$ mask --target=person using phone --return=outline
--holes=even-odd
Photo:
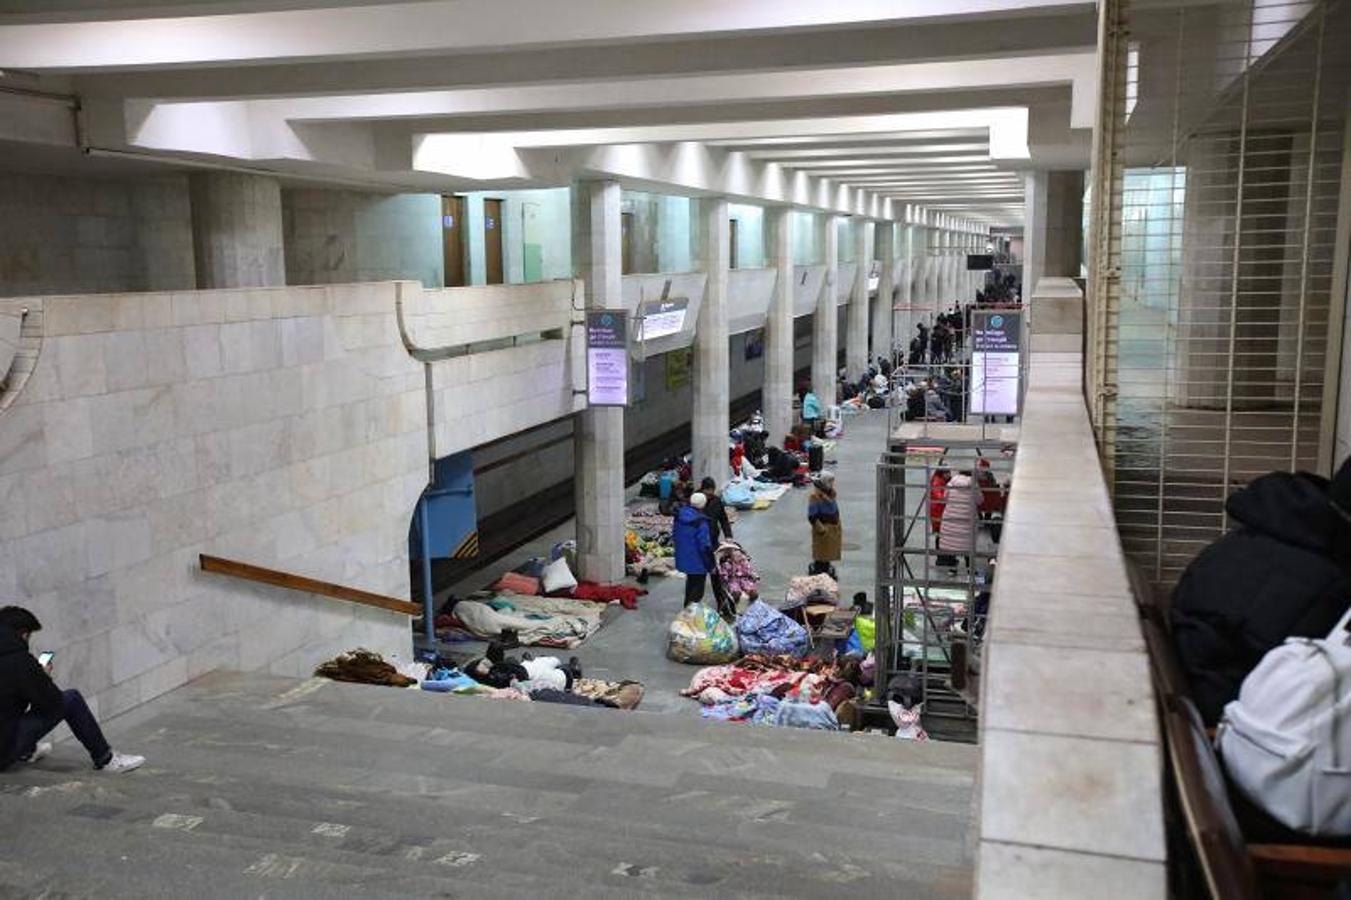
[[[31,636],[43,626],[30,610],[16,606],[0,607],[0,771],[17,763],[34,762],[51,753],[54,745],[40,740],[64,721],[89,754],[95,769],[107,773],[131,772],[145,763],[144,757],[118,753],[111,748],[83,697],[77,690],[60,690],[51,679],[51,667],[54,654],[43,653],[43,662],[33,656],[29,647]]]

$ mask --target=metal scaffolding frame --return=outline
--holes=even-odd
[[[877,468],[878,506],[876,536],[876,703],[885,706],[885,686],[895,674],[907,671],[920,675],[926,728],[937,738],[975,741],[977,702],[973,689],[956,690],[952,683],[954,652],[960,658],[964,648],[971,669],[979,668],[987,611],[976,602],[990,589],[1003,505],[1013,468],[1015,445],[977,426],[932,426],[920,437],[893,434]],[[970,490],[972,503],[985,510],[972,518],[970,534],[947,532],[940,547],[933,505],[939,495],[934,483],[944,472],[982,478],[970,487],[944,487],[946,502],[954,498],[948,491]]]

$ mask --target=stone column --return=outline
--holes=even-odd
[[[1084,172],[1079,170],[1049,172],[1047,199],[1047,221],[1045,245],[1045,275],[1077,277],[1080,273],[1082,259]]]
[[[856,263],[854,280],[847,309],[846,362],[848,377],[853,380],[859,379],[867,368],[869,357],[868,345],[869,315],[869,294],[868,287],[872,258],[871,244],[872,222],[863,217],[856,217],[852,223],[852,233]]]
[[[837,367],[837,306],[839,263],[838,238],[835,215],[818,213],[815,222],[818,233],[818,245],[821,249],[826,270],[813,321],[812,389],[824,406],[833,405],[836,399]]]
[[[192,228],[197,285],[200,289],[279,286],[286,284],[283,249],[283,223],[280,183],[271,177],[225,172],[200,172],[189,175]]]
[[[935,306],[938,293],[936,281],[938,256],[936,255],[938,247],[937,230],[927,223],[923,228],[924,239],[922,253],[923,275],[923,291],[921,316],[927,319]]]
[[[914,225],[902,225],[901,264],[897,304],[903,308],[896,316],[894,322],[894,339],[902,354],[908,354],[910,341],[915,335],[914,323],[915,317],[911,308],[915,302],[913,286],[916,268],[916,260],[914,254]]]
[[[575,495],[578,574],[582,579],[613,583],[624,576],[624,408],[599,406],[578,412],[574,426]],[[574,274],[584,282],[586,308],[619,309],[623,307],[621,292],[621,187],[617,181],[575,183],[572,190],[572,253]]]
[[[776,441],[788,432],[792,425],[794,319],[793,314],[794,286],[794,271],[792,247],[792,210],[788,206],[769,210],[772,241],[771,250],[771,263],[776,270],[776,279],[766,322],[765,337],[765,376],[763,392],[763,412],[769,435]]]
[[[1023,294],[1025,302],[1031,295],[1045,270],[1045,240],[1047,207],[1047,184],[1049,172],[1044,171],[1025,172],[1025,193],[1023,269]]]
[[[695,482],[710,475],[721,485],[727,477],[729,466],[728,438],[729,426],[729,375],[728,282],[730,230],[728,203],[725,197],[710,197],[698,201],[700,269],[706,273],[706,288],[697,323],[694,347],[692,440],[692,469]]]
[[[938,254],[933,258],[935,266],[934,293],[932,299],[932,308],[936,311],[941,310],[945,307],[950,290],[949,275],[950,234],[946,228],[940,226],[933,231]]]
[[[895,224],[889,220],[876,224],[875,239],[881,264],[881,271],[872,320],[872,357],[883,356],[890,359],[892,355],[895,278],[896,273]]]

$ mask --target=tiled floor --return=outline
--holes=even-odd
[[[648,690],[642,707],[649,712],[668,712],[694,715],[695,705],[677,693],[688,684],[695,668],[665,659],[666,629],[683,604],[683,579],[653,577],[648,584],[650,593],[640,599],[638,610],[614,613],[603,629],[574,651],[588,675],[612,680],[629,679],[643,680]],[[875,465],[885,446],[887,417],[885,411],[873,411],[846,418],[846,432],[826,461],[836,474],[844,531],[844,558],[836,567],[841,579],[841,595],[847,598],[857,591],[872,593],[874,579],[876,495]],[[761,596],[774,603],[783,599],[790,577],[805,573],[810,560],[810,530],[805,518],[809,488],[793,489],[768,510],[741,512],[733,533],[751,555],[762,576]],[[460,582],[450,590],[462,594],[489,583],[502,571],[534,555],[546,555],[555,542],[572,537],[573,524],[571,520],[496,564]],[[460,649],[478,650],[482,644],[469,644]]]

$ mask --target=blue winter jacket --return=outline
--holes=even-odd
[[[802,408],[802,416],[804,420],[814,420],[820,418],[822,413],[820,401],[815,394],[811,392],[807,392],[803,397]]]
[[[676,568],[685,574],[703,574],[709,572],[713,563],[710,521],[701,511],[687,505],[679,508],[674,518],[673,532],[674,556]]]

